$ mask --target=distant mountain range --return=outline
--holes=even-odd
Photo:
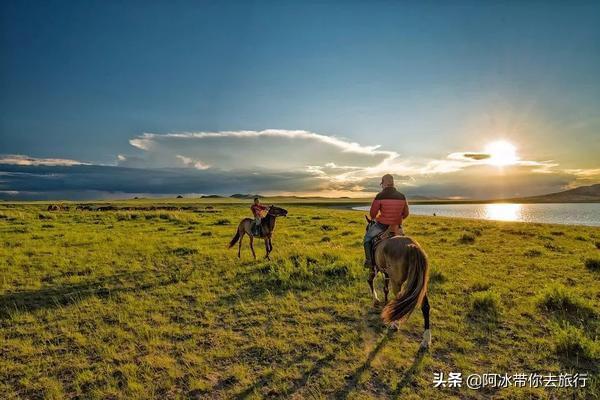
[[[600,202],[600,183],[588,186],[583,186],[564,191],[542,195],[519,198],[506,199],[506,201],[516,202],[539,203],[558,203],[581,202]]]
[[[234,194],[230,196],[231,198],[242,199],[253,199],[257,197],[260,198],[261,198],[265,197],[257,194]]]
[[[481,203],[504,202],[535,203],[567,203],[600,202],[600,183],[588,186],[584,186],[560,192],[534,196],[515,198],[496,199],[488,200],[464,199],[452,199],[440,197],[433,197],[418,195],[408,195],[409,201],[415,201],[422,204],[451,203]],[[281,196],[273,197],[279,199],[302,200],[317,200],[321,199],[331,201],[336,199],[324,197]],[[263,199],[267,199],[271,197],[254,194],[241,194],[237,193],[227,197],[235,199],[252,199],[256,197]],[[371,198],[356,198],[340,197],[339,199],[349,202],[370,202]],[[213,195],[203,195],[202,198],[224,198],[227,196]]]

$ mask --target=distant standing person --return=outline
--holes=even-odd
[[[364,266],[367,268],[373,268],[372,251],[372,241],[378,234],[386,230],[391,225],[398,225],[398,234],[403,235],[402,224],[403,220],[408,217],[409,213],[408,204],[405,195],[396,190],[394,186],[394,180],[392,175],[387,174],[382,177],[381,183],[382,191],[377,194],[370,207],[370,217],[377,221],[370,226],[364,237],[364,241],[365,261]]]
[[[255,221],[255,225],[254,229],[255,235],[259,235],[260,231],[261,221],[264,215],[264,214],[268,209],[269,208],[265,206],[261,204],[260,205],[260,201],[258,197],[256,197],[255,196],[253,205],[250,208],[254,217]]]

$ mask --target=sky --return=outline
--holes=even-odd
[[[83,199],[152,196],[248,193],[363,197],[378,192],[381,174],[393,173],[398,189],[410,196],[482,199],[543,194],[600,182],[600,4],[596,1],[455,1],[451,2],[335,1],[21,1],[0,1],[0,199]]]

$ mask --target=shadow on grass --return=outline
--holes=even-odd
[[[302,396],[302,390],[309,385],[311,378],[319,376],[325,368],[332,366],[336,363],[336,353],[324,356],[314,361],[312,366],[302,373],[301,377],[291,380],[291,386],[281,391],[269,387],[272,380],[275,379],[273,370],[266,373],[240,392],[232,397],[236,399],[245,399],[251,397],[258,390],[268,391],[261,394],[267,397],[284,398],[291,398],[295,396]],[[366,361],[350,376],[347,385],[332,397],[339,398],[345,398],[357,384],[359,378],[362,373],[370,368],[372,362],[383,347],[396,332],[388,329],[381,323],[379,308],[366,308],[362,315],[345,321],[358,329],[365,326],[369,332],[382,335],[375,347],[369,354]],[[268,283],[261,287],[248,287],[231,295],[222,296],[217,303],[233,307],[239,301],[250,296],[267,293],[278,295],[287,293],[289,289],[280,291],[275,288],[270,287]],[[285,369],[299,364],[309,358],[310,354],[303,355],[281,365],[276,365],[277,369]],[[215,385],[211,391],[225,389],[231,382],[231,376]],[[206,394],[206,392],[189,394],[193,396]],[[334,309],[326,312],[335,313]]]
[[[406,370],[401,380],[398,384],[396,388],[392,393],[391,397],[396,399],[400,399],[402,390],[406,387],[412,384],[414,380],[416,375],[421,369],[422,364],[424,357],[428,350],[420,347],[417,352],[414,359],[413,363],[410,368]]]
[[[386,333],[380,338],[375,347],[371,350],[363,364],[358,367],[348,378],[346,384],[343,388],[333,395],[333,398],[340,399],[346,399],[351,392],[357,387],[360,376],[370,368],[373,361],[395,332],[389,328]]]
[[[302,377],[292,381],[292,386],[288,389],[282,392],[275,393],[271,392],[266,394],[268,397],[289,398],[295,395],[304,388],[310,379],[312,377],[320,374],[323,369],[332,363],[335,359],[335,354],[330,354],[315,361],[313,366],[302,374]],[[267,386],[275,373],[271,371],[266,374],[232,398],[239,400],[245,399],[252,395],[257,389]],[[304,360],[304,357],[297,359],[288,365],[294,365]]]
[[[32,312],[42,309],[51,309],[77,303],[89,297],[106,298],[115,293],[145,290],[178,282],[178,277],[169,273],[156,273],[156,271],[145,271],[141,272],[117,274],[89,281],[46,287],[39,289],[19,291],[6,293],[0,296],[0,321],[11,318],[12,314],[24,312]]]

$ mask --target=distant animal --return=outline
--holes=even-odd
[[[428,348],[431,343],[431,337],[429,315],[430,307],[427,294],[429,275],[429,266],[426,254],[417,242],[409,237],[396,235],[384,240],[376,247],[374,257],[375,265],[369,277],[368,281],[375,305],[380,304],[379,299],[373,285],[374,280],[379,271],[384,274],[384,307],[381,315],[383,322],[397,328],[398,323],[405,321],[419,304],[424,318],[424,333],[420,348]],[[388,304],[388,295],[390,282],[393,298]],[[375,221],[365,217],[367,221],[367,229]]]
[[[256,256],[253,245],[254,237],[257,237],[265,240],[265,244],[266,254],[265,258],[269,260],[269,253],[273,250],[272,239],[272,235],[275,228],[275,222],[277,217],[282,216],[287,216],[288,211],[282,208],[272,205],[268,209],[267,215],[262,219],[261,228],[261,233],[257,236],[252,233],[252,224],[254,220],[249,218],[245,218],[239,223],[236,234],[229,243],[229,248],[231,248],[238,242],[238,258],[241,258],[241,249],[243,236],[248,234],[250,246],[254,260]]]

